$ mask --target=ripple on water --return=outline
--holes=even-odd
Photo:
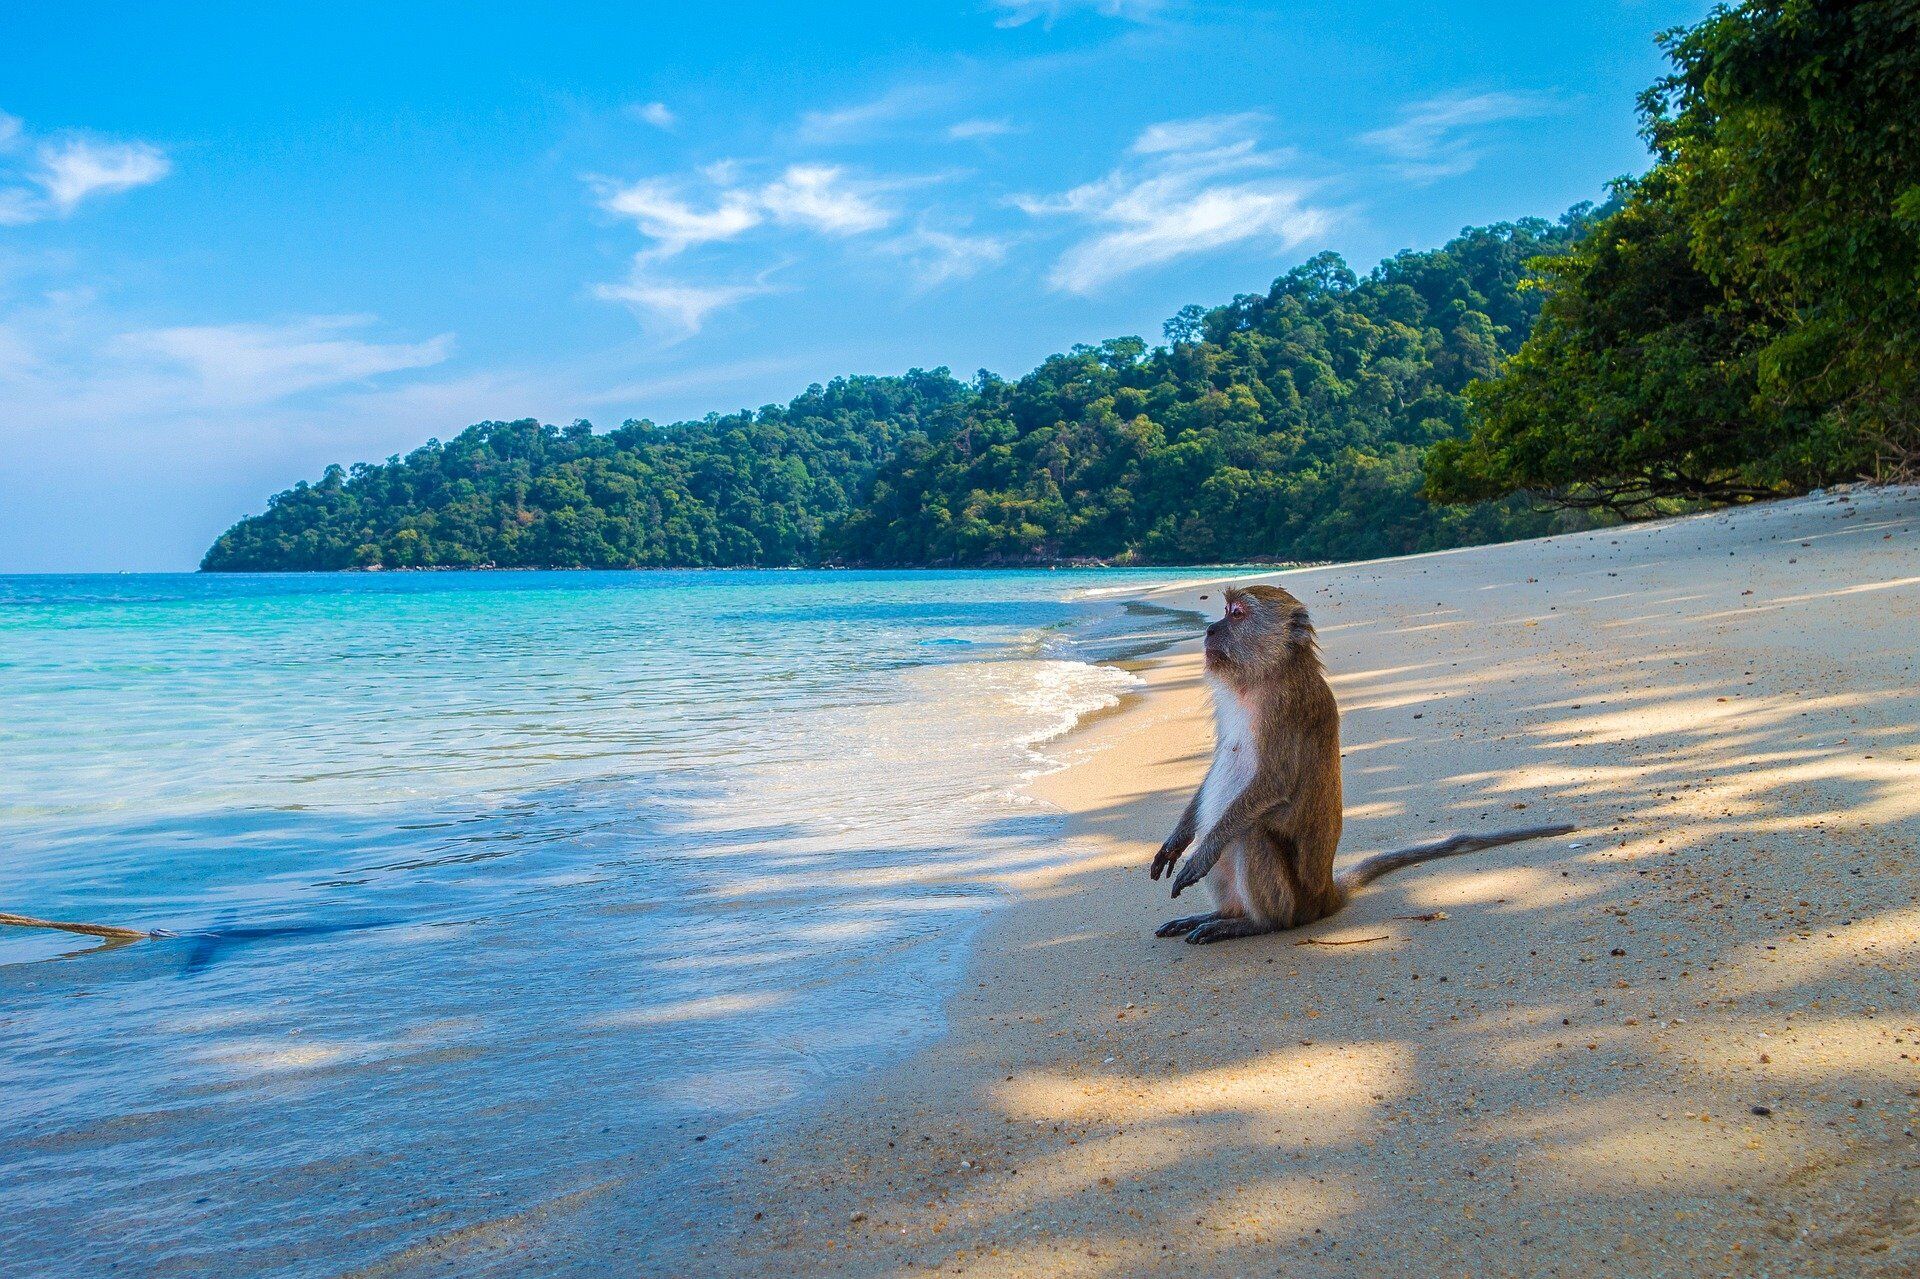
[[[1021,778],[1054,765],[1065,728],[1123,695],[1131,676],[1081,659],[1156,641],[1188,620],[1066,600],[1077,589],[1158,581],[1157,575],[665,573],[302,578],[0,579],[0,661],[8,672],[0,910],[172,929],[183,935],[104,951],[66,935],[0,929],[1,1067],[9,1083],[0,1192],[12,1257],[43,1273],[85,1274],[128,1259],[162,1269],[325,1274],[612,1176],[656,1173],[692,1138],[908,1049],[931,1033],[997,875],[1059,856],[1057,819],[1014,794]]]

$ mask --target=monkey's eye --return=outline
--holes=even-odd
[[[1231,619],[1239,619],[1245,617],[1248,611],[1243,602],[1235,601],[1228,604],[1226,611],[1226,616]]]

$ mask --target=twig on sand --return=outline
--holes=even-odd
[[[123,942],[147,939],[154,934],[141,930],[112,926],[46,920],[20,915],[0,912],[0,925],[59,930]]]
[[[1426,922],[1441,921],[1450,918],[1445,911],[1434,911],[1426,913],[1402,915],[1391,917],[1397,919]]]
[[[1315,938],[1302,939],[1294,942],[1295,946],[1307,946],[1311,945],[1326,946],[1343,946],[1363,944],[1390,939],[1390,935],[1378,935],[1380,936],[1341,940],[1330,940]]]

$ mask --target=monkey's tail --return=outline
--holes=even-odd
[[[1425,862],[1513,843],[1569,834],[1577,827],[1563,824],[1478,835],[1458,835],[1432,843],[1375,855],[1364,860],[1338,877],[1337,882],[1344,893],[1350,893],[1396,871]]]

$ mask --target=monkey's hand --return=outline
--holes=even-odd
[[[1185,864],[1173,879],[1171,895],[1176,898],[1186,889],[1201,881],[1211,871],[1213,863],[1211,859],[1203,859],[1196,857]]]
[[[1216,824],[1172,880],[1172,896],[1177,898],[1181,892],[1199,882],[1209,874],[1226,849],[1240,837],[1237,833],[1229,834]],[[1237,818],[1232,825],[1236,832],[1242,821]]]
[[[1163,874],[1169,874],[1181,856],[1192,843],[1195,837],[1200,792],[1196,791],[1185,807],[1175,827],[1157,851],[1150,868],[1150,879],[1158,880]]]

